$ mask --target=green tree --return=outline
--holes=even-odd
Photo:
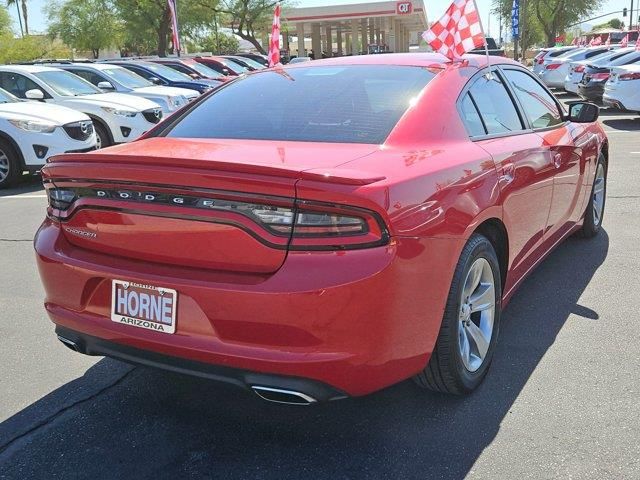
[[[161,56],[166,56],[169,49],[170,28],[171,22],[170,12],[167,0],[113,0],[120,18],[126,19],[125,28],[125,48],[132,53],[145,54],[156,53]],[[203,28],[210,27],[214,24],[214,18],[212,12],[218,6],[218,0],[179,0],[178,5],[178,13],[181,38],[185,41],[191,35]]]
[[[226,55],[236,53],[239,48],[239,40],[234,36],[222,32],[214,33],[208,32],[206,35],[196,38],[190,47],[190,50],[199,51],[211,52],[217,55]]]
[[[6,8],[0,6],[0,38],[9,37],[13,36],[12,26],[12,22],[8,12]]]
[[[591,29],[594,30],[606,29],[610,28],[617,29],[621,29],[623,28],[623,24],[622,20],[615,18],[616,19],[612,19],[607,22],[600,24],[596,25]]]
[[[122,35],[122,23],[114,12],[113,5],[110,0],[69,0],[63,3],[53,3],[48,7],[49,29],[50,36],[54,38],[59,37],[69,46],[84,51],[90,50],[94,58],[98,58],[100,50],[109,47],[119,47]]]
[[[23,20],[24,20],[24,24],[25,34],[29,36],[28,21],[28,13],[27,0],[20,0]],[[18,0],[7,0],[7,6],[11,6],[16,4]]]
[[[222,0],[219,5],[211,10],[217,15],[221,15],[223,23],[230,28],[234,34],[245,40],[250,42],[258,51],[264,54],[265,50],[256,37],[263,32],[268,31],[272,21],[274,8],[277,2],[276,0]],[[201,0],[201,4],[207,4]]]
[[[520,26],[526,35],[529,30],[539,30],[543,36],[544,42],[547,46],[555,46],[555,38],[562,33],[571,25],[597,11],[602,4],[604,0],[525,0],[520,1],[526,5],[525,20]],[[494,11],[501,11],[503,15],[510,20],[513,0],[493,0]]]
[[[69,58],[71,54],[70,49],[58,41],[52,41],[46,36],[32,35],[21,38],[13,38],[11,35],[1,39],[2,47],[0,50],[0,63],[10,63],[48,58]]]

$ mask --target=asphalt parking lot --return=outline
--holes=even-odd
[[[477,392],[463,399],[423,392],[408,381],[369,396],[311,407],[286,407],[266,403],[232,387],[125,364],[113,360],[81,356],[61,346],[42,307],[43,294],[34,260],[32,238],[43,216],[46,200],[37,177],[24,182],[18,189],[0,192],[0,365],[0,478],[116,478],[335,479],[339,478],[460,479],[640,479],[640,332],[637,307],[640,285],[640,116],[602,111],[601,120],[610,137],[610,167],[604,231],[593,240],[569,239],[533,273],[505,311],[499,345],[489,376]]]

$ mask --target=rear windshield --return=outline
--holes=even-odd
[[[170,137],[189,138],[217,138],[382,144],[400,118],[436,73],[416,66],[380,66],[333,66],[292,68],[279,71],[266,71],[249,75],[220,89],[183,118],[165,135]]]

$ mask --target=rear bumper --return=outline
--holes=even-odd
[[[253,387],[264,387],[302,393],[315,401],[322,402],[341,399],[348,397],[345,393],[320,382],[302,378],[263,374],[222,366],[209,364],[161,354],[152,351],[139,349],[108,341],[58,326],[55,331],[59,339],[70,348],[80,353],[95,356],[106,356],[137,365],[142,365],[227,383],[249,390]]]
[[[601,84],[591,84],[587,85],[581,84],[578,85],[578,93],[582,98],[593,101],[601,101],[604,93],[604,82]]]
[[[367,394],[412,376],[425,367],[437,338],[454,267],[463,242],[449,239],[400,239],[385,247],[336,252],[290,252],[283,266],[276,273],[267,275],[238,274],[154,264],[105,255],[76,247],[68,243],[57,224],[46,219],[35,238],[38,267],[46,293],[45,307],[51,319],[58,327],[115,345],[213,366],[223,366],[248,372],[305,379],[323,384],[351,396]],[[171,335],[120,324],[110,320],[111,283],[113,279],[144,283],[179,291],[176,333]],[[109,351],[92,346],[88,351],[119,357],[113,346]]]

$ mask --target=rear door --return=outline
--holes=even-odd
[[[517,67],[502,67],[506,77],[521,106],[527,121],[533,130],[542,140],[545,154],[553,166],[553,194],[545,233],[549,237],[561,235],[575,223],[575,213],[581,209],[582,182],[588,165],[580,149],[575,146],[575,138],[584,127],[570,124],[564,120],[564,115],[556,99],[533,77],[526,71]]]
[[[504,79],[497,70],[491,73],[487,71],[475,79],[462,98],[461,108],[465,122],[473,140],[493,157],[500,178],[501,198],[503,209],[503,218],[509,232],[510,240],[510,266],[514,273],[513,282],[525,273],[537,257],[533,254],[542,241],[551,203],[553,184],[554,167],[548,155],[542,138],[529,129],[526,122],[519,113],[512,95],[505,85]],[[475,120],[474,109],[479,113],[481,125]]]

